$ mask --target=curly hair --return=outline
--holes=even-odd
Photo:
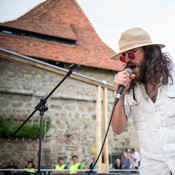
[[[173,84],[173,79],[170,73],[172,65],[172,61],[170,57],[166,54],[164,52],[163,54],[160,47],[156,45],[148,45],[150,46],[145,46],[143,47],[144,53],[144,60],[142,64],[141,63],[140,74],[141,76],[139,80],[138,81],[140,83],[147,84],[145,83],[150,83],[154,86],[156,86],[159,82],[159,86],[166,85],[168,84],[168,78],[172,79],[171,80],[171,84]],[[131,83],[130,88],[126,91],[129,93],[132,88],[133,91],[137,81],[134,80]]]
[[[168,55],[162,52],[160,47],[156,45],[150,45],[152,46],[147,46],[143,47],[144,53],[144,59],[145,57],[144,66],[144,73],[145,77],[143,78],[143,82],[144,84],[148,82],[152,84],[154,87],[158,82],[160,85],[167,85],[168,83],[168,78],[170,77],[173,85],[173,79],[170,73],[172,61]]]

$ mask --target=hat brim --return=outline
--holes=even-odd
[[[120,55],[123,53],[133,49],[145,46],[152,45],[157,45],[161,47],[159,48],[163,48],[166,46],[163,44],[154,44],[150,43],[152,44],[148,43],[150,44],[143,44],[131,47],[127,49],[122,50],[116,54],[111,57],[110,59],[115,60],[119,60]]]

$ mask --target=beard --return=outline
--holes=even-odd
[[[135,77],[132,81],[131,83],[131,87],[133,87],[133,85],[137,83],[142,84],[140,83],[145,83],[145,79],[146,77],[145,73],[147,68],[145,59],[139,64],[135,63],[131,61],[130,61],[126,63],[126,68],[128,68],[128,67],[132,69],[136,68],[137,66],[138,71],[136,72],[132,72],[136,75]]]

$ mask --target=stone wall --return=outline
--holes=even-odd
[[[95,154],[94,149],[96,145],[96,87],[70,78],[68,78],[55,92],[48,101],[46,105],[49,109],[45,113],[44,119],[48,117],[51,119],[51,126],[42,143],[42,160],[41,164],[45,166],[45,168],[53,168],[59,156],[60,157],[64,157],[68,167],[71,163],[71,156],[75,154],[79,156],[79,161],[83,163],[83,168],[88,168],[92,159],[92,155]],[[0,59],[0,114],[2,114],[9,118],[13,115],[17,121],[23,122],[27,116],[29,116],[39,102],[40,98],[46,97],[51,90],[60,82],[63,77],[61,75],[30,66],[26,64],[12,60]],[[4,167],[10,159],[14,159],[19,168],[24,168],[28,158],[33,158],[36,165],[38,160],[38,147],[39,141],[23,138],[13,138],[9,140],[5,138],[1,138],[0,141],[0,168]],[[137,151],[139,147],[135,131],[132,125],[132,121],[129,121],[128,126],[123,134],[119,136],[115,135],[110,128],[109,135],[109,153],[116,154],[121,154],[127,148],[135,147]],[[94,69],[92,68],[81,67],[74,71],[101,80],[105,80],[112,84],[115,72],[111,71]],[[109,118],[113,105],[113,92],[108,91],[108,104]],[[36,112],[30,121],[39,123],[39,112]]]

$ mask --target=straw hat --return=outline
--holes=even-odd
[[[142,29],[140,28],[131,28],[122,33],[119,42],[119,52],[112,57],[110,58],[115,60],[120,58],[118,57],[123,53],[130,50],[140,47],[150,45],[157,45],[161,47],[162,48],[166,46],[162,44],[160,44],[152,43],[152,41],[148,33]]]

